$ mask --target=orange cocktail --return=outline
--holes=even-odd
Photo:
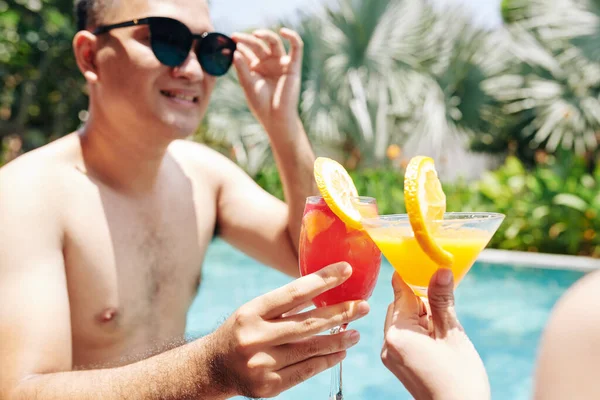
[[[430,278],[440,266],[425,253],[415,237],[407,215],[403,214],[380,216],[363,220],[363,225],[385,256],[405,282],[413,289],[417,295],[426,297]],[[446,213],[442,220],[433,221],[432,238],[440,248],[452,255],[452,261],[447,267],[452,270],[456,286],[471,268],[480,253],[485,247],[504,219],[504,215],[495,213]]]

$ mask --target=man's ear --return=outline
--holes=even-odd
[[[73,48],[76,61],[79,68],[84,77],[89,84],[93,84],[97,82],[98,78],[98,73],[96,64],[97,36],[86,30],[81,30],[74,35],[73,42]]]

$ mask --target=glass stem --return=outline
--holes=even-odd
[[[342,385],[342,363],[340,360],[340,363],[335,365],[332,369],[330,391],[329,400],[343,400]],[[336,334],[344,332],[347,328],[347,324],[337,327],[331,329],[330,334]]]

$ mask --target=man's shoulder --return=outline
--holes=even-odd
[[[582,338],[593,338],[600,343],[600,271],[596,271],[586,275],[569,288],[557,303],[553,310],[548,327],[548,334],[552,336],[562,337],[565,332],[569,332],[569,335],[576,335]]]
[[[197,169],[201,171],[209,171],[212,173],[218,173],[220,167],[225,167],[234,163],[229,158],[217,151],[203,144],[189,140],[181,139],[183,140],[177,140],[170,144],[169,150],[172,155],[177,161],[182,163],[187,167]]]
[[[576,398],[598,398],[596,373],[600,346],[600,270],[587,275],[570,287],[557,303],[552,312],[547,325],[544,330],[539,348],[535,382],[535,398],[561,399],[574,397],[568,395],[575,389],[582,395]]]
[[[584,301],[589,305],[599,306],[594,308],[600,309],[600,270],[598,270],[587,274],[581,278],[569,288],[561,300],[559,301],[557,306],[561,306],[570,305],[574,303],[577,304]]]
[[[26,190],[47,189],[51,186],[60,182],[61,175],[65,170],[65,156],[69,142],[73,139],[66,136],[55,141],[25,153],[1,167],[0,168],[0,187],[6,188],[7,186],[13,190],[17,190],[21,189]]]
[[[197,160],[202,160],[203,157],[208,157],[213,158],[222,156],[219,152],[201,143],[192,140],[186,139],[180,139],[172,142],[168,149],[174,154],[181,155],[187,157],[191,157]]]

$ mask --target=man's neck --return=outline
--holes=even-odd
[[[159,178],[161,169],[171,140],[149,134],[145,136],[141,131],[128,131],[105,124],[90,118],[87,124],[79,133],[83,159],[85,164],[86,173],[93,175],[109,186],[119,190],[133,194],[142,194],[152,191]]]

